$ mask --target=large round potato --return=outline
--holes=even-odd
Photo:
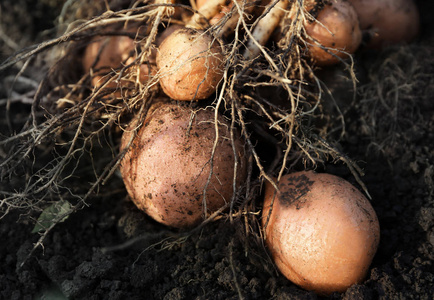
[[[156,108],[147,118],[126,155],[121,163],[120,170],[128,192],[131,198],[138,207],[159,222],[172,227],[180,228],[191,227],[202,221],[205,214],[204,200],[206,200],[206,213],[208,214],[217,210],[230,202],[233,194],[234,164],[234,154],[230,139],[229,125],[223,118],[219,116],[219,136],[213,159],[211,158],[213,146],[216,138],[214,116],[214,110],[198,110],[194,115],[192,109],[174,104],[167,104]],[[246,166],[243,142],[236,136],[235,147],[239,161],[237,171],[237,187],[244,182],[246,175]],[[126,147],[131,137],[131,132],[126,131],[123,135],[121,149]],[[211,165],[212,173],[210,178]]]
[[[296,284],[308,290],[312,290],[320,294],[330,294],[334,292],[343,292],[351,285],[359,283],[364,279],[378,246],[380,236],[379,223],[374,210],[368,200],[354,187],[348,182],[334,175],[303,171],[284,176],[279,183],[279,192],[275,193],[274,189],[269,183],[266,187],[263,215],[263,225],[267,225],[265,230],[266,236],[266,243],[277,266],[283,275]],[[274,202],[270,215],[270,209],[274,197]]]

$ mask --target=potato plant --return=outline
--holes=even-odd
[[[17,66],[24,70],[34,58],[43,60],[47,70],[33,94],[28,118],[17,132],[1,140],[1,180],[8,180],[22,171],[25,183],[11,182],[8,190],[3,191],[0,207],[3,216],[15,208],[44,215],[44,226],[37,227],[42,236],[34,246],[39,247],[55,224],[78,210],[85,208],[98,191],[121,175],[125,194],[144,212],[162,224],[186,230],[223,218],[243,218],[246,232],[260,236],[268,230],[258,226],[265,219],[273,221],[272,208],[261,217],[259,211],[264,208],[261,190],[266,185],[281,193],[280,184],[294,172],[314,169],[330,161],[345,163],[363,193],[369,195],[361,177],[364,173],[353,160],[340,151],[339,141],[345,134],[344,108],[323,96],[333,94],[318,74],[332,65],[345,73],[355,87],[357,83],[354,59],[358,52],[370,47],[411,41],[420,29],[408,20],[417,21],[418,15],[410,1],[403,1],[408,8],[406,16],[395,6],[408,30],[401,35],[386,36],[392,26],[383,18],[370,22],[363,12],[363,5],[369,1],[313,0],[238,1],[209,0],[199,5],[180,0],[126,1],[80,1],[73,4],[68,0],[60,15],[59,36],[18,52],[0,65],[0,71]],[[375,250],[364,258],[362,269],[350,282],[359,282],[365,273]],[[343,290],[347,283],[322,290],[310,285],[306,286],[324,294]],[[47,209],[63,214],[53,218],[56,222],[46,222]],[[62,198],[62,209],[53,210],[51,204]],[[371,221],[376,218],[366,201],[358,199],[366,205]],[[293,234],[279,231],[278,242]],[[75,189],[76,179],[84,177],[86,183]],[[373,250],[378,239],[375,232],[370,241]],[[105,149],[107,155],[96,155],[95,149]],[[345,214],[343,224],[351,223],[351,216]],[[267,241],[271,254],[278,247]],[[295,282],[294,278],[283,269],[282,273]],[[361,37],[369,31],[369,41]],[[318,269],[326,265],[323,257]],[[275,214],[281,213],[277,204]]]

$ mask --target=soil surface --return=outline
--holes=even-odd
[[[322,297],[296,286],[278,273],[253,227],[246,233],[242,217],[232,221],[222,218],[185,237],[156,223],[137,210],[127,198],[125,190],[119,177],[114,176],[109,184],[101,188],[99,196],[92,198],[87,207],[72,215],[53,229],[39,248],[27,259],[28,255],[39,235],[31,232],[34,224],[19,211],[13,211],[0,220],[0,299],[265,299],[316,299]],[[432,299],[434,291],[434,29],[432,16],[434,5],[429,1],[419,0],[422,29],[420,38],[409,46],[387,48],[383,51],[356,53],[356,59],[362,74],[356,103],[346,110],[346,134],[340,146],[343,153],[357,161],[366,174],[362,178],[368,189],[381,226],[381,242],[367,277],[363,283],[351,287],[344,293],[332,294],[329,299]],[[11,37],[9,43],[0,42],[2,62],[12,52],[53,35],[54,17],[59,14],[59,1],[43,1],[7,0],[0,3],[2,38]],[[341,176],[358,186],[346,166],[339,162],[326,164],[317,169]],[[10,108],[9,117],[28,114],[29,104],[17,103]],[[0,98],[7,97],[6,72],[1,75]],[[10,130],[2,120],[1,130]],[[2,103],[1,119],[6,120]]]

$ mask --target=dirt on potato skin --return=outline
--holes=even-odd
[[[175,233],[144,216],[126,198],[126,193],[119,192],[93,199],[89,207],[74,214],[54,229],[44,242],[44,248],[38,250],[21,266],[39,235],[30,233],[34,225],[19,217],[19,212],[12,212],[0,221],[0,299],[38,299],[46,290],[56,289],[69,299],[307,299],[316,299],[321,297],[295,286],[276,271],[262,244],[255,234],[246,235],[240,218],[232,223],[224,218],[208,225],[185,240],[170,239],[170,244],[160,242]],[[351,287],[343,294],[335,293],[328,298],[337,299],[430,299],[434,293],[434,153],[432,147],[434,143],[434,100],[432,95],[433,59],[425,54],[434,52],[434,34],[423,28],[421,39],[414,44],[415,48],[404,48],[414,58],[395,62],[404,71],[410,62],[419,64],[421,68],[418,85],[410,90],[414,102],[399,106],[397,112],[399,126],[395,132],[378,132],[374,137],[366,128],[366,118],[363,101],[347,113],[347,134],[341,145],[343,152],[358,162],[366,173],[363,179],[372,197],[372,204],[379,218],[381,229],[380,246],[365,282]],[[370,53],[359,54],[368,79],[379,70],[383,60],[404,57],[395,53],[404,50],[396,48],[377,55]],[[328,164],[319,170],[339,175],[357,185],[347,168],[341,164]],[[424,25],[432,21],[428,16],[434,5],[419,0]],[[393,133],[397,139],[383,145],[380,152],[373,144]],[[102,189],[102,193],[123,185],[115,176],[107,187]],[[27,113],[26,106],[17,104],[12,107],[12,114]],[[114,249],[109,247],[120,245],[141,235],[135,244]],[[377,112],[379,122],[391,116]],[[410,116],[409,110],[419,107],[417,113]]]

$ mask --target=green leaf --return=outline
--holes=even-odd
[[[46,208],[41,214],[38,219],[36,224],[32,231],[34,233],[44,230],[45,231],[53,225],[65,221],[68,217],[72,209],[72,205],[68,201],[64,200],[60,200]]]

